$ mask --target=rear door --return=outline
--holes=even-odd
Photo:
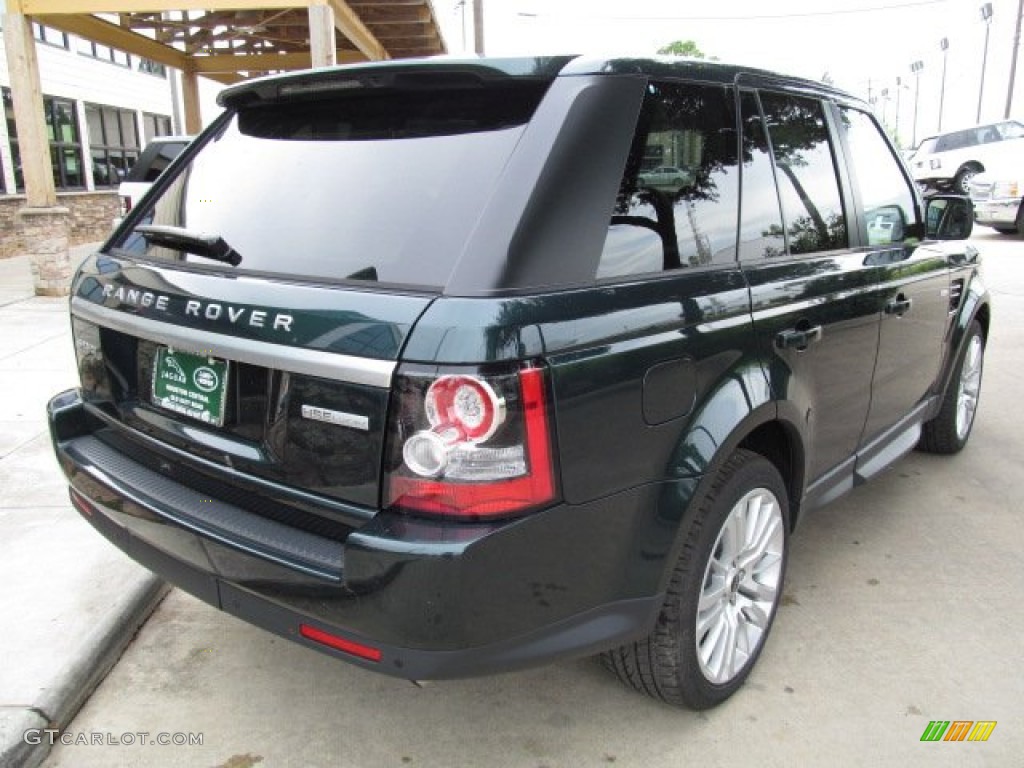
[[[803,431],[807,455],[807,480],[820,483],[809,491],[825,492],[836,483],[847,483],[867,415],[878,337],[877,270],[852,243],[848,222],[850,190],[837,172],[837,152],[830,135],[830,111],[821,99],[767,91],[745,91],[740,98],[744,129],[744,158],[740,245],[741,260],[750,287],[754,322],[764,357],[770,361],[768,375],[785,417]]]

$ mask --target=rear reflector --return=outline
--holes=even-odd
[[[300,634],[304,637],[318,643],[357,657],[374,662],[380,662],[383,653],[378,649],[358,643],[326,632],[306,624],[300,624]]]
[[[73,488],[69,488],[69,493],[70,499],[74,507],[82,514],[88,517],[92,517],[95,512],[97,511],[95,507]]]

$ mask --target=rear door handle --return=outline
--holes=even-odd
[[[904,297],[901,293],[899,296],[888,301],[885,306],[885,314],[894,315],[900,317],[905,314],[911,309],[912,303],[912,299]]]
[[[776,345],[782,349],[795,349],[799,351],[805,350],[812,343],[820,340],[822,336],[822,328],[820,325],[804,329],[793,328],[778,333],[776,337]]]

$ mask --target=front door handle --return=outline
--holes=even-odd
[[[795,328],[786,330],[778,333],[776,337],[776,345],[782,349],[795,349],[798,351],[803,351],[812,343],[820,340],[822,336],[822,328],[820,325],[803,329]]]
[[[885,306],[885,314],[894,315],[900,317],[907,313],[911,308],[912,304],[912,299],[905,297],[902,293],[895,298],[888,301]]]

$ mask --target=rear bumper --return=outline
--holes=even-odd
[[[583,505],[562,505],[513,521],[472,525],[421,520],[382,513],[341,541],[297,530],[197,493],[112,451],[103,441],[103,427],[93,422],[75,390],[54,397],[48,408],[56,455],[70,483],[73,504],[99,532],[145,567],[210,604],[279,635],[379,672],[410,679],[442,679],[502,671],[605,650],[648,634],[664,601],[659,589],[677,524],[656,515],[659,495],[678,495],[679,487],[647,487]],[[373,651],[373,658],[330,647],[303,635],[324,632]]]
[[[998,198],[994,199],[973,201],[976,223],[986,226],[1012,227],[1016,224],[1018,215],[1022,202],[1021,198]]]

